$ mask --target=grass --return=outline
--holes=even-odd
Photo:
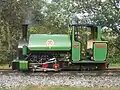
[[[9,67],[9,64],[0,64],[0,69],[11,69],[11,67]]]
[[[50,87],[41,87],[37,86],[39,87],[29,87],[24,90],[120,90],[120,88],[97,88],[83,87],[67,87],[69,86],[61,87],[56,86],[52,87],[54,86]]]
[[[61,86],[43,86],[39,85],[41,86],[36,85],[38,86],[33,86],[21,87],[17,88],[5,89],[0,89],[1,90],[120,90],[120,87],[104,88],[100,87],[102,88],[98,88],[96,87],[94,88],[90,87],[92,88],[88,87],[75,87],[63,86],[59,87]]]
[[[117,64],[110,64],[109,67],[120,67],[120,63],[115,63]]]

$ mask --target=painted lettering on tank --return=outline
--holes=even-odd
[[[106,44],[96,44],[96,48],[106,48]]]
[[[46,42],[46,45],[50,48],[54,45],[54,41],[52,39],[48,39]]]

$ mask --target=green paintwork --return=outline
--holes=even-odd
[[[101,41],[102,42],[94,42],[93,48],[93,52],[94,60],[97,61],[102,61],[106,60],[107,52],[107,44],[106,43]]]
[[[72,44],[72,57],[73,63],[80,60],[80,43],[79,42],[75,42],[75,40]],[[78,46],[76,49],[74,46],[74,44],[77,44]]]
[[[28,42],[24,41],[25,40],[19,42],[18,48],[22,48],[22,53],[23,55],[27,55],[28,53],[28,49],[32,50],[33,51],[70,51],[71,63],[82,65],[80,64],[96,64],[100,63],[101,64],[106,63],[107,49],[107,42],[105,41],[101,41],[101,28],[99,25],[98,28],[95,28],[95,32],[93,29],[92,34],[93,39],[98,40],[93,42],[93,51],[94,61],[90,60],[86,60],[86,58],[82,59],[81,58],[81,42],[79,41],[75,41],[74,34],[74,27],[71,31],[73,32],[69,32],[70,34],[66,35],[68,34],[49,34],[51,33],[47,34],[30,34],[28,41],[29,40]],[[22,60],[15,60],[11,62],[13,62],[18,63],[14,65],[18,65],[19,68],[17,69],[24,71],[24,70],[28,70],[29,68],[28,63],[29,59],[28,61]],[[99,44],[103,44],[106,46],[102,48],[97,48],[96,45]],[[50,40],[54,42],[52,45],[52,46],[47,45],[47,41]],[[64,54],[60,54],[61,56],[65,56]],[[76,43],[77,47],[74,46]]]
[[[23,55],[27,55],[27,46],[23,46],[22,51]]]
[[[76,42],[74,38],[74,29],[72,32],[72,61],[73,63],[80,60],[80,46],[81,48],[80,44],[81,46],[80,42]],[[74,46],[74,44],[77,44],[78,46],[76,49]]]
[[[19,69],[22,70],[28,70],[28,61],[19,61]]]
[[[58,51],[63,51],[67,50],[67,51],[71,49],[71,44],[70,35],[64,34],[31,34],[29,40],[28,48],[31,50],[37,50],[35,51],[39,50],[40,52],[40,50],[53,51],[54,50],[55,51],[60,50]],[[48,41],[46,40],[53,40],[54,41],[54,45],[50,46],[52,47],[47,46],[46,42]]]

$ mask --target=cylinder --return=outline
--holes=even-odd
[[[27,55],[27,46],[23,46],[22,53],[23,55]]]

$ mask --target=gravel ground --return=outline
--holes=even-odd
[[[109,87],[120,86],[120,76],[93,76],[95,77],[91,76],[87,76],[81,75],[82,76],[76,75],[77,76],[71,75],[66,76],[68,75],[63,76],[65,75],[60,76],[62,75],[54,75],[48,76],[46,73],[44,77],[43,73],[42,75],[26,75],[22,73],[23,74],[0,74],[0,88],[10,88],[20,86],[35,85],[46,85],[50,86],[48,85],[67,86],[76,86],[91,87]]]

